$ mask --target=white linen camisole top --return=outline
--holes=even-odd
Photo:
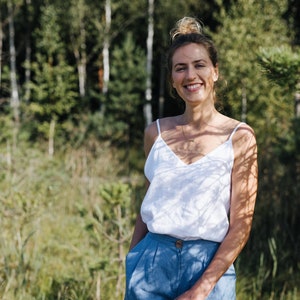
[[[150,184],[141,206],[141,216],[149,231],[155,233],[169,235],[184,240],[189,240],[204,239],[219,242],[223,240],[227,233],[229,226],[229,217],[231,186],[231,174],[234,161],[234,154],[232,142],[232,138],[238,127],[243,123],[239,123],[225,142],[200,159],[190,164],[184,163],[171,149],[162,138],[160,129],[159,120],[157,120],[158,136],[153,145],[146,160],[144,170],[146,176]]]

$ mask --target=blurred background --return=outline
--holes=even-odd
[[[249,242],[235,264],[238,276],[237,296],[240,300],[269,299],[300,300],[300,233],[300,1],[296,0],[147,0],[0,0],[0,253],[0,299],[47,299],[122,300],[124,295],[124,261],[132,233],[134,221],[145,191],[143,171],[143,133],[145,126],[157,118],[179,114],[184,110],[183,103],[170,96],[166,77],[165,58],[169,43],[169,32],[177,20],[185,16],[197,17],[205,24],[205,33],[212,38],[219,51],[219,65],[221,76],[217,86],[218,109],[228,116],[247,122],[256,132],[259,149],[259,190],[252,232]]]

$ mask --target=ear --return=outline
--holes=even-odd
[[[219,72],[218,65],[216,65],[216,67],[214,69],[213,79],[215,83],[218,79],[219,77]]]

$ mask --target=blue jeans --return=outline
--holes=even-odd
[[[184,241],[168,236],[150,233],[148,233],[143,240],[138,243],[127,255],[126,260],[126,291],[125,300],[173,300],[180,295],[192,287],[201,276],[212,259],[220,244],[219,243],[205,240],[189,241]],[[220,279],[206,300],[232,300],[236,299],[235,288],[236,275],[233,264]]]

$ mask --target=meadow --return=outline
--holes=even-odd
[[[0,149],[0,298],[4,300],[47,300],[76,300],[122,300],[124,295],[124,261],[132,232],[135,215],[144,191],[144,179],[141,171],[131,170],[120,153],[107,144],[92,141],[77,149],[66,146],[52,156],[47,155],[46,148],[27,144],[19,147],[5,144]],[[272,270],[267,270],[262,256],[256,272],[244,268],[243,259],[236,261],[236,268],[239,273],[237,291],[239,300],[270,299],[295,300],[300,298],[297,288],[283,289],[279,295],[274,293],[263,293],[263,287]]]

